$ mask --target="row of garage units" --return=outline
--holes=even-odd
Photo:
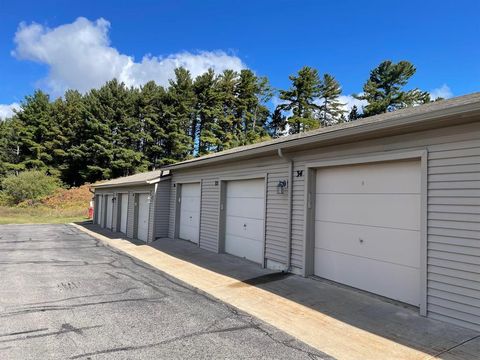
[[[167,237],[167,215],[169,208],[168,195],[170,188],[169,180],[164,180],[155,184],[149,184],[132,186],[110,187],[106,183],[101,187],[95,188],[95,201],[94,222],[104,228],[113,232],[122,234],[126,237],[146,242],[150,242],[159,237]]]
[[[397,118],[378,135],[379,125],[368,118],[340,128],[334,137],[329,129],[320,129],[316,138],[298,136],[287,145],[277,140],[198,158],[167,166],[168,178],[151,184],[127,186],[121,181],[95,189],[97,215],[95,221],[102,226],[148,242],[168,238],[188,242],[205,250],[227,254],[247,260],[244,266],[259,266],[325,280],[337,285],[354,289],[376,297],[417,308],[420,314],[480,331],[480,165],[480,104],[476,117],[449,115],[448,121],[434,122],[434,115],[417,126],[417,118],[406,117],[412,122],[406,130],[396,125]],[[388,113],[378,123],[389,123]],[[420,109],[409,109],[406,114],[417,113]],[[352,140],[353,129],[360,132]],[[445,106],[440,103],[429,107]]]
[[[291,152],[287,160],[274,154],[260,155],[253,160],[222,161],[216,164],[171,168],[172,180],[169,237],[189,241],[207,250],[234,255],[271,269],[320,278],[390,300],[413,306],[423,315],[480,330],[480,196],[474,186],[480,186],[480,144],[474,137],[480,135],[480,125],[476,123],[395,136],[332,147]]]
[[[244,258],[259,264],[263,264],[264,238],[265,190],[265,178],[224,181],[223,185],[226,199],[222,202],[222,218],[218,220],[223,223],[223,242],[222,247],[219,251]],[[178,208],[178,217],[176,233],[174,237],[192,242],[196,244],[200,244],[200,220],[202,216],[201,209],[201,182],[196,182],[179,184],[177,196]],[[209,216],[204,211],[203,216]],[[204,205],[203,209],[209,208]],[[204,226],[209,226],[204,222]]]
[[[408,154],[406,159],[390,161],[375,161],[351,165],[313,167],[309,170],[313,175],[310,187],[312,191],[311,208],[312,248],[309,252],[309,260],[313,265],[306,275],[314,275],[416,306],[421,305],[421,227],[421,160],[423,152]],[[288,189],[278,192],[278,172],[272,167],[273,173],[268,172],[257,178],[233,179],[219,177],[218,180],[203,179],[199,182],[180,182],[180,172],[173,179],[177,190],[175,194],[177,207],[176,229],[172,237],[200,244],[205,240],[207,249],[211,248],[208,235],[211,231],[214,239],[216,233],[218,240],[213,250],[241,257],[264,266],[303,274],[302,264],[298,262],[288,268],[287,254],[288,232]],[[281,174],[284,179],[288,179],[288,167],[279,163],[279,169],[287,171]],[[202,184],[206,191],[202,198]],[[274,250],[277,246],[281,249],[277,254]],[[202,204],[210,200],[211,205]],[[276,159],[267,159],[271,163]]]

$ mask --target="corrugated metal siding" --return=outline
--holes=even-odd
[[[155,217],[154,223],[155,229],[154,238],[163,238],[168,236],[169,225],[170,197],[171,184],[170,180],[165,180],[160,182],[157,186],[157,190],[155,196],[155,206],[154,213],[155,211],[154,219]]]
[[[207,169],[196,169],[180,171],[174,171],[172,175],[172,183],[178,183],[196,181],[202,181],[202,188],[200,230],[200,246],[211,251],[217,251],[218,247],[219,229],[220,193],[220,184],[215,185],[215,181],[226,180],[237,180],[249,178],[267,177],[269,179],[266,197],[267,204],[266,229],[266,239],[265,258],[283,263],[286,261],[287,222],[288,192],[277,194],[276,185],[279,179],[284,180],[288,179],[288,164],[276,156],[258,158],[251,161],[241,161],[233,164],[211,167]],[[176,187],[171,187],[170,199],[171,209],[170,207],[169,237],[173,237],[174,233],[176,206]]]
[[[480,140],[449,143],[430,146],[428,158],[428,226],[427,291],[428,313],[431,317],[452,322],[480,330]]]

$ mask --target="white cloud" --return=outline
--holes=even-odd
[[[361,113],[364,111],[362,110],[364,106],[368,105],[368,102],[365,100],[359,100],[355,98],[351,95],[342,95],[340,96],[339,97],[339,101],[344,104],[344,110],[346,111],[345,115],[348,116],[348,114],[354,106],[356,106],[358,110],[359,113]]]
[[[453,93],[449,87],[448,85],[444,84],[441,87],[437,88],[434,89],[430,91],[430,97],[434,100],[438,98],[442,98],[447,99],[453,97]]]
[[[20,109],[20,105],[17,103],[14,103],[10,104],[0,104],[0,120],[10,117],[14,114],[14,110],[18,110]]]
[[[83,92],[93,88],[98,87],[107,81],[116,78],[130,86],[137,86],[154,79],[158,84],[166,85],[173,74],[173,70],[177,67],[182,66],[190,70],[194,77],[204,72],[209,68],[213,68],[217,73],[227,69],[239,70],[246,67],[240,58],[222,51],[181,52],[164,56],[157,56],[145,55],[139,63],[131,56],[120,53],[117,49],[111,46],[109,36],[110,23],[103,18],[93,21],[80,17],[73,22],[51,29],[36,23],[29,24],[21,23],[14,37],[16,47],[12,54],[19,59],[35,61],[47,65],[49,69],[48,76],[41,81],[55,95],[61,95],[65,89],[72,88]]]

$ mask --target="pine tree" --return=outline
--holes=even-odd
[[[16,170],[33,169],[43,170],[52,174],[58,174],[55,164],[54,151],[56,147],[55,140],[59,133],[59,125],[54,121],[51,113],[52,109],[48,95],[38,89],[32,96],[27,96],[21,104],[21,110],[14,116],[16,124],[16,132],[15,137],[18,137],[17,161],[15,165]]]
[[[403,91],[402,88],[407,84],[409,79],[415,74],[416,69],[409,61],[401,61],[396,64],[390,61],[384,61],[371,71],[370,76],[363,88],[363,94],[355,95],[357,99],[369,101],[364,110],[364,116],[370,116],[383,113],[418,104],[430,102],[430,98],[429,93],[418,89]]]
[[[239,74],[232,70],[225,70],[219,77],[217,86],[220,97],[221,108],[218,119],[217,137],[220,141],[215,151],[220,151],[235,146],[235,139],[234,130],[237,125],[236,116],[236,111],[237,97],[236,93],[239,79]]]
[[[348,121],[352,121],[356,120],[361,116],[358,113],[358,109],[356,105],[353,105],[353,106],[348,116]]]
[[[218,79],[212,69],[209,70],[195,79],[194,88],[196,99],[196,115],[198,126],[197,144],[195,144],[197,148],[196,155],[203,155],[213,151],[219,147],[221,143],[218,120],[222,110],[221,103],[221,96],[218,90]]]
[[[175,71],[175,79],[169,81],[170,85],[167,91],[167,106],[165,107],[167,126],[167,140],[165,144],[165,157],[162,163],[168,164],[183,160],[194,154],[194,144],[197,140],[197,132],[198,126],[195,114],[195,103],[196,99],[193,87],[193,82],[189,71],[183,68],[177,68]]]
[[[287,123],[287,117],[282,114],[282,110],[278,107],[277,107],[272,114],[271,118],[266,127],[267,131],[268,134],[273,138],[277,138],[284,135],[286,131]]]
[[[272,92],[266,78],[259,78],[250,70],[241,70],[236,91],[237,96],[236,111],[236,119],[234,123],[233,131],[237,141],[235,145],[243,145],[257,142],[265,136],[264,126],[268,118],[269,112],[267,108],[264,104],[271,96]]]
[[[288,90],[280,90],[280,99],[286,103],[277,106],[281,110],[291,112],[287,119],[289,127],[289,132],[293,134],[306,131],[319,127],[316,117],[316,113],[321,109],[316,103],[320,94],[320,87],[321,85],[317,70],[310,67],[305,66],[298,72],[297,77],[293,75],[289,77],[292,83],[292,87]]]
[[[151,81],[142,86],[138,99],[138,115],[142,124],[143,132],[143,152],[150,169],[156,169],[160,167],[164,156],[164,147],[167,140],[165,113],[166,92],[164,88]]]
[[[346,105],[339,101],[339,97],[342,91],[340,85],[336,79],[332,76],[328,74],[324,74],[322,80],[320,87],[320,92],[319,97],[321,98],[320,113],[320,121],[322,126],[326,126],[335,124],[343,121],[343,116],[346,111],[342,108]]]

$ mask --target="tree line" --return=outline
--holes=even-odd
[[[75,90],[68,90],[62,97],[52,100],[45,92],[38,90],[24,99],[19,110],[10,118],[0,122],[0,177],[30,169],[40,170],[57,177],[70,187],[153,169],[190,158],[239,146],[357,119],[431,101],[428,93],[419,89],[403,90],[416,70],[407,60],[396,63],[385,61],[372,70],[357,99],[366,100],[368,104],[359,110],[354,106],[348,114],[340,100],[342,91],[339,82],[330,74],[320,75],[315,68],[304,67],[290,77],[291,85],[289,89],[277,91],[271,87],[267,78],[258,76],[251,70],[232,71],[228,70],[216,75],[211,69],[195,78],[185,68],[177,68],[173,78],[165,88],[152,81],[138,88],[130,87],[113,79],[101,87],[82,94]],[[280,104],[273,109],[267,105],[276,94]]]

